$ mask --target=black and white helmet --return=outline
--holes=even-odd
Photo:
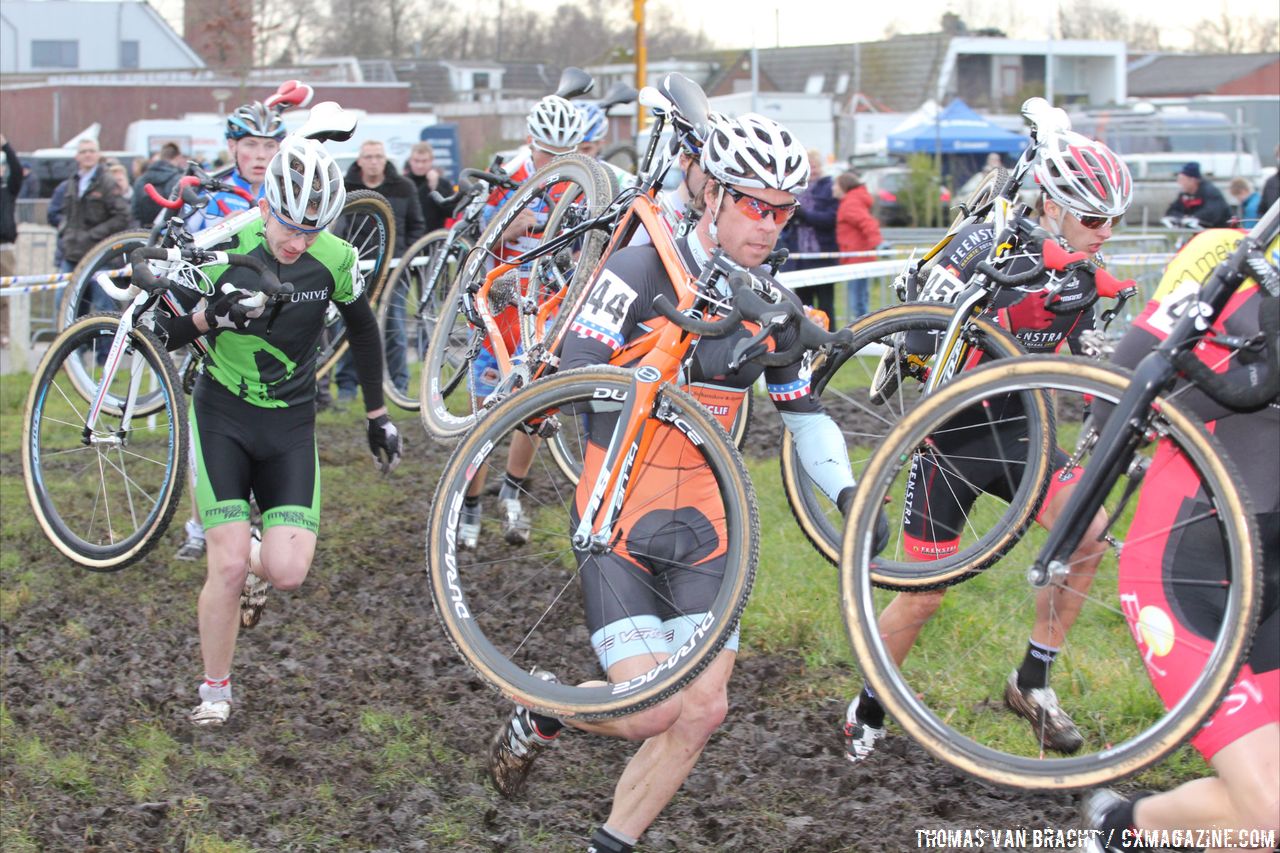
[[[270,207],[299,225],[311,228],[323,228],[333,221],[342,211],[346,198],[343,175],[337,163],[318,141],[291,134],[283,140],[280,148],[269,163],[264,183],[264,194]]]
[[[1132,200],[1133,184],[1129,170],[1123,161],[1106,145],[1075,132],[1065,131],[1041,136],[1034,171],[1035,179],[1044,193],[1060,205],[1080,214],[1112,217],[1124,214]]]
[[[754,188],[775,189],[798,194],[808,186],[810,168],[806,149],[792,133],[776,122],[759,114],[749,113],[736,118],[715,122],[702,150],[701,165],[705,172],[722,183]]]
[[[535,144],[559,152],[571,152],[584,140],[585,126],[582,114],[567,100],[555,95],[550,95],[541,99],[528,116],[527,125],[530,136]]]

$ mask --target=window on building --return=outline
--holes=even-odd
[[[826,75],[821,73],[816,73],[809,76],[806,82],[804,90],[806,94],[818,94],[822,93]]]
[[[472,79],[472,88],[476,90],[486,90],[491,88],[490,81],[490,73],[486,72],[473,72]]]
[[[78,42],[74,40],[65,41],[55,40],[33,40],[31,44],[31,65],[36,68],[64,68],[73,69],[78,68]]]
[[[120,47],[119,67],[122,69],[138,69],[140,66],[140,42],[136,40],[121,40]]]

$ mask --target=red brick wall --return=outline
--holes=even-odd
[[[188,112],[217,112],[218,104],[211,93],[218,89],[231,89],[232,95],[225,102],[228,109],[251,100],[265,98],[274,92],[275,86],[171,85],[78,85],[44,86],[27,89],[9,89],[0,94],[0,128],[20,152],[58,145],[96,121],[102,125],[99,141],[102,148],[108,150],[123,148],[128,123],[141,119],[179,118]],[[407,112],[410,88],[406,86],[390,87],[327,85],[316,85],[315,101],[334,100],[345,106],[372,112]],[[56,135],[54,116],[55,107],[58,112]]]
[[[1214,94],[1223,95],[1280,95],[1280,58],[1272,63],[1216,89]]]

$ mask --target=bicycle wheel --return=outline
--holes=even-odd
[[[572,483],[577,484],[582,468],[582,459],[580,454],[581,442],[575,439],[576,434],[571,425],[563,425],[561,430],[547,440],[548,450],[562,474]],[[752,393],[748,390],[729,428],[728,433],[736,449],[742,450],[749,432],[751,414],[756,405]]]
[[[668,386],[659,391],[664,421],[645,421],[646,448],[635,465],[615,529],[620,537],[605,552],[575,551],[571,541],[574,506],[591,487],[567,484],[540,442],[520,497],[533,526],[529,544],[514,548],[503,542],[486,547],[503,517],[496,502],[482,506],[480,550],[461,550],[457,533],[465,495],[478,473],[492,467],[491,481],[504,473],[510,441],[532,429],[544,436],[589,414],[597,448],[606,440],[631,389],[630,371],[602,366],[569,371],[539,380],[499,404],[466,436],[444,470],[433,501],[427,537],[427,564],[435,610],[458,653],[492,686],[512,700],[552,715],[596,719],[631,713],[663,700],[692,679],[715,657],[735,628],[753,582],[758,549],[758,520],[754,494],[743,463],[717,422],[687,393]],[[601,668],[582,613],[585,604],[611,611],[622,598],[612,584],[642,577],[651,601],[629,612],[668,612],[664,630],[638,629],[637,641],[653,666],[640,676],[615,684],[600,682]],[[705,596],[696,615],[687,612],[663,590],[684,580],[699,583]],[[626,578],[601,572],[607,562],[625,561],[624,551],[651,568],[623,568]],[[552,685],[529,674],[533,664],[555,671],[561,683]],[[678,460],[678,472],[650,463],[653,459]],[[664,631],[675,631],[683,637],[670,646]],[[614,647],[610,641],[600,641],[601,654]]]
[[[959,412],[998,410],[1005,400],[1030,392],[1053,398],[1059,432],[1078,467],[1089,468],[1097,436],[1097,415],[1109,414],[1130,383],[1131,375],[1084,359],[1036,356],[997,362],[950,382],[908,415],[869,460],[843,536],[840,572],[842,607],[856,658],[881,703],[904,730],[936,756],[976,776],[998,784],[1034,789],[1092,788],[1143,769],[1165,756],[1196,731],[1231,683],[1248,645],[1259,597],[1257,540],[1251,510],[1236,485],[1238,476],[1209,433],[1172,398],[1158,399],[1149,412],[1148,436],[1107,494],[1086,538],[1052,582],[1052,594],[1034,585],[1028,575],[1047,533],[1034,525],[1007,556],[964,584],[948,589],[945,601],[925,624],[916,598],[886,614],[887,595],[873,590],[868,526],[886,501],[893,512],[927,497],[931,490],[907,485],[913,450],[953,425]],[[999,698],[1024,650],[1038,607],[1060,648],[1050,681],[1084,738],[1078,753],[1063,757],[1049,751],[1044,725],[999,707]],[[1170,670],[1187,679],[1186,691],[1161,701],[1143,666],[1160,675]],[[1035,450],[1007,442],[997,462],[1010,466],[1026,465]],[[903,666],[894,663],[894,652],[919,633]],[[1196,566],[1190,573],[1175,556],[1185,548]]]
[[[471,326],[463,306],[463,294],[476,288],[503,253],[502,235],[521,212],[531,210],[544,230],[539,237],[522,238],[521,246],[530,251],[549,238],[601,211],[610,199],[608,178],[600,164],[581,155],[564,155],[522,183],[486,227],[442,303],[442,313],[429,341],[420,393],[422,421],[429,434],[441,440],[453,439],[473,426],[484,403],[472,386],[479,377],[472,377],[474,364],[488,350],[486,330]],[[582,237],[577,245],[537,258],[519,271],[520,286],[532,297],[524,305],[514,304],[513,285],[492,288],[490,309],[512,336],[506,342],[513,358],[534,359],[543,341],[553,341],[568,318],[568,309],[555,312],[540,329],[533,311],[560,292],[561,306],[572,306],[598,263],[607,235],[602,231],[592,230]],[[507,378],[501,364],[486,365],[483,384],[495,387]]]
[[[23,470],[29,500],[40,525],[52,543],[70,559],[93,571],[116,571],[141,558],[157,543],[178,505],[186,468],[188,435],[185,402],[171,358],[152,331],[135,327],[111,383],[116,399],[128,401],[130,382],[136,392],[149,391],[163,398],[163,406],[152,415],[137,415],[131,405],[101,411],[92,432],[87,425],[88,406],[68,378],[73,361],[102,380],[95,354],[102,341],[109,345],[119,327],[119,317],[102,313],[78,319],[54,340],[38,367],[27,399],[23,437]]]
[[[62,331],[79,318],[103,309],[94,305],[92,299],[94,275],[103,270],[127,270],[129,266],[128,255],[133,249],[147,245],[149,232],[144,230],[130,230],[111,235],[90,248],[72,271],[69,282],[62,294],[57,312],[56,323],[57,331]],[[114,280],[120,287],[129,287],[131,276]]]
[[[960,225],[970,222],[975,222],[985,219],[990,212],[993,202],[1003,189],[1011,175],[1010,171],[1002,167],[997,167],[988,172],[971,192],[965,203],[968,215],[961,211],[954,218],[949,230],[956,231]]]
[[[427,349],[432,331],[438,322],[443,299],[463,259],[470,250],[470,244],[459,236],[450,240],[449,230],[439,229],[423,236],[406,250],[389,287],[384,290],[378,305],[378,320],[384,343],[384,390],[389,400],[405,410],[417,411],[420,406],[418,394]]]
[[[421,420],[427,433],[440,440],[453,440],[474,425],[483,401],[477,398],[473,390],[475,361],[482,351],[484,337],[479,329],[471,325],[463,308],[463,282],[458,277],[449,288],[440,303],[440,310],[430,335],[420,383],[419,395]]]
[[[639,164],[639,155],[635,146],[629,143],[624,142],[615,144],[605,149],[602,153],[600,159],[635,175]]]
[[[924,384],[934,366],[934,351],[956,310],[950,306],[908,302],[879,311],[852,323],[853,341],[849,347],[814,369],[812,392],[841,427],[847,444],[852,471],[858,480],[867,459],[902,418],[916,407],[924,396]],[[919,562],[905,560],[898,535],[878,562],[878,582],[886,586],[917,587],[957,581],[990,563],[1011,546],[1037,511],[1048,474],[1048,457],[1018,484],[1019,501],[1006,505],[993,502],[977,503],[967,521],[964,547],[952,555],[927,563],[928,570]],[[781,454],[782,479],[788,502],[800,527],[819,552],[833,563],[838,562],[844,521],[837,506],[819,490],[804,470],[794,438],[784,430]],[[1015,338],[988,319],[969,320],[962,332],[974,360],[1008,358],[1022,353]],[[1041,424],[1034,433],[1046,451],[1053,443],[1050,424]],[[1027,401],[1033,418],[1049,414],[1043,402]],[[878,389],[880,403],[871,402],[874,389]]]
[[[342,213],[331,228],[334,233],[354,246],[364,279],[365,293],[371,305],[375,305],[386,281],[395,244],[396,228],[393,211],[384,197],[377,192],[366,190],[349,191]],[[317,358],[317,377],[326,376],[347,349],[346,328],[332,305],[319,344],[320,352]]]

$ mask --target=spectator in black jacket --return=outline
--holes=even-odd
[[[1280,146],[1276,147],[1277,172],[1272,174],[1265,182],[1263,186],[1259,208],[1259,216],[1265,214],[1280,197]]]
[[[394,255],[400,257],[407,247],[425,233],[425,227],[416,189],[412,182],[400,175],[397,169],[387,160],[384,143],[367,139],[361,145],[358,157],[347,172],[345,183],[348,192],[359,190],[373,190],[384,196],[392,208],[396,228]],[[356,400],[358,380],[353,359],[349,352],[339,362],[336,372],[339,405]],[[388,365],[391,366],[391,353],[388,353]],[[403,364],[403,352],[398,358]]]
[[[1195,220],[1201,228],[1225,227],[1232,216],[1230,208],[1220,190],[1210,182],[1203,179],[1199,163],[1192,161],[1183,166],[1176,177],[1180,193],[1166,211],[1165,217],[1186,225],[1185,219]]]
[[[0,207],[0,276],[16,275],[16,262],[15,245],[17,237],[16,202],[24,180],[23,167],[15,151],[4,135],[0,133],[0,151],[4,155],[0,165]],[[8,346],[8,300],[0,296],[0,345]]]
[[[145,170],[133,185],[132,212],[133,217],[141,226],[149,228],[162,209],[146,193],[144,188],[147,183],[151,183],[161,195],[168,198],[172,190],[184,173],[187,165],[187,160],[176,143],[168,142],[163,145],[155,158],[147,166]]]
[[[65,203],[58,244],[62,252],[62,272],[71,272],[91,247],[108,236],[127,228],[130,214],[129,207],[115,181],[102,166],[98,143],[90,138],[79,141],[76,156],[78,171],[66,180]],[[115,304],[95,288],[95,305],[110,309]]]
[[[430,197],[431,191],[437,191],[443,196],[448,196],[451,192],[451,187],[442,182],[442,173],[434,166],[434,150],[428,142],[419,142],[412,147],[404,168],[404,176],[414,183],[424,218],[426,233],[443,227],[452,212],[436,204]]]
[[[823,174],[824,166],[821,152],[811,148],[808,152],[811,178],[808,189],[800,196],[796,215],[783,238],[785,246],[793,253],[837,253],[836,224],[840,201],[833,195],[833,178]],[[836,314],[834,296],[834,283],[825,283],[804,288],[799,294],[804,302],[825,312],[834,321]],[[787,271],[829,266],[840,263],[837,258],[789,260],[783,269]]]

